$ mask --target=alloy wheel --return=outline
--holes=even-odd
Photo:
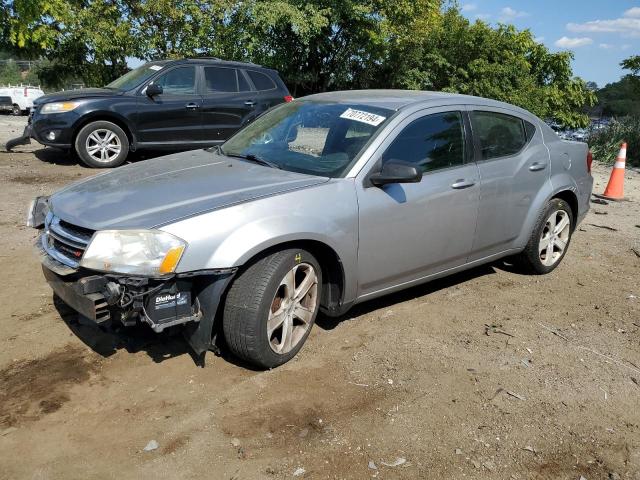
[[[568,213],[563,210],[556,210],[547,219],[543,228],[539,242],[539,257],[542,264],[546,266],[553,266],[561,259],[567,246],[570,235],[571,222]]]
[[[110,130],[106,129],[97,129],[90,133],[86,139],[85,146],[87,152],[96,162],[103,163],[108,163],[114,161],[122,151],[122,145],[120,139],[117,134]]]
[[[318,290],[318,276],[313,266],[307,263],[300,263],[291,269],[282,279],[272,302],[267,322],[267,335],[271,349],[276,353],[281,355],[289,352],[297,346],[309,329],[315,313]]]

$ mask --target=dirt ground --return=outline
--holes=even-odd
[[[48,194],[74,180],[95,173],[57,151],[32,144],[0,155],[0,261],[5,270],[0,286],[0,479],[210,478],[227,480],[304,478],[455,479],[640,479],[640,258],[633,250],[640,252],[640,173],[627,170],[625,188],[629,201],[594,205],[576,233],[563,264],[549,276],[522,276],[500,263],[483,267],[362,305],[340,320],[320,318],[300,356],[274,371],[255,372],[229,358],[207,354],[205,369],[197,367],[180,337],[156,336],[141,328],[126,336],[103,332],[54,301],[30,246],[36,233],[23,226],[29,200],[37,194]],[[0,143],[20,132],[24,120],[0,115]],[[610,169],[595,165],[595,192],[603,192]],[[159,448],[143,451],[152,439]]]

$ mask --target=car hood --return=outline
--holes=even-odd
[[[328,182],[328,178],[289,172],[219,155],[207,149],[170,155],[125,166],[73,184],[50,196],[50,205],[55,215],[69,223],[94,230],[124,228],[154,228],[194,215],[267,196]]]
[[[43,95],[34,100],[34,105],[38,105],[46,103],[54,102],[67,101],[77,99],[98,97],[119,96],[124,92],[116,90],[103,88],[87,88],[83,89],[64,91]]]

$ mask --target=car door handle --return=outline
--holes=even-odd
[[[200,105],[196,103],[190,102],[191,103],[187,103],[185,106],[186,109],[193,110],[200,108]]]
[[[248,106],[252,107],[256,105],[256,102],[254,101],[248,100],[250,101],[245,101],[244,104]]]
[[[475,185],[475,182],[462,179],[458,179],[455,183],[451,184],[451,188],[456,189],[463,189],[471,187]]]
[[[529,166],[529,170],[532,171],[538,171],[543,170],[546,168],[546,164],[542,163],[535,162]]]

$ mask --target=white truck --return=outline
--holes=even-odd
[[[33,106],[33,100],[45,94],[40,87],[28,85],[10,85],[8,86],[0,86],[0,96],[3,97],[7,96],[11,97],[11,110],[14,115],[27,115]]]

